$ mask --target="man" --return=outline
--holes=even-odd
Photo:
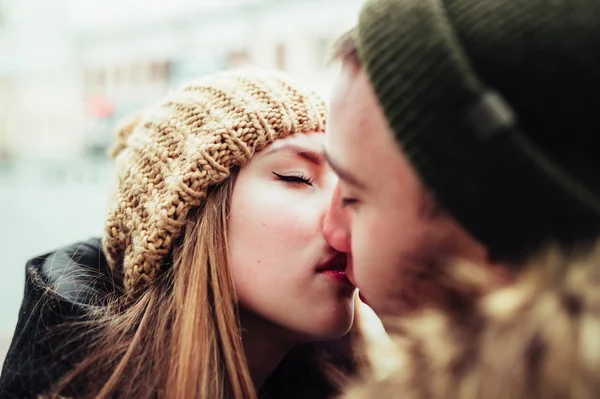
[[[361,289],[362,296],[379,313],[397,313],[431,300],[443,303],[447,298],[431,285],[432,271],[445,261],[460,258],[490,267],[504,282],[511,268],[551,241],[569,246],[595,237],[600,230],[600,165],[594,132],[600,125],[596,114],[600,106],[600,47],[600,1],[535,1],[454,0],[374,0],[364,7],[357,28],[341,42],[337,52],[344,65],[332,98],[327,153],[329,161],[341,178],[324,230],[331,244],[341,251],[352,252],[354,264],[349,273]]]
[[[398,386],[404,397],[440,397],[598,397],[598,384],[581,375],[600,372],[600,367],[570,353],[587,353],[594,359],[600,358],[600,350],[587,344],[600,341],[600,323],[589,306],[598,304],[598,267],[580,265],[598,264],[592,244],[600,232],[600,159],[595,137],[600,127],[600,28],[600,0],[370,0],[362,10],[356,28],[338,44],[337,55],[343,66],[331,103],[326,157],[340,178],[323,230],[331,246],[352,255],[347,274],[389,329],[413,340],[403,341],[412,367]],[[434,318],[411,324],[406,316],[400,329],[390,316],[405,316],[417,309],[442,309]],[[464,281],[480,277],[476,290],[457,284],[450,265],[460,263],[473,266]],[[586,331],[586,339],[575,338],[584,314],[599,328]],[[498,293],[478,303],[479,294]],[[575,254],[585,254],[587,261],[577,263]],[[364,397],[384,397],[375,389]],[[546,330],[554,317],[553,330]],[[516,311],[527,304],[527,311]]]

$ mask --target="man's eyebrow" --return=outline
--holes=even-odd
[[[290,143],[280,146],[270,148],[263,153],[265,156],[280,152],[289,152],[298,156],[318,166],[322,165],[325,160],[322,152],[314,151],[303,146]]]
[[[351,172],[346,170],[340,166],[334,161],[332,159],[330,155],[325,151],[323,156],[333,170],[339,177],[341,179],[359,188],[365,188],[365,184],[359,181]]]

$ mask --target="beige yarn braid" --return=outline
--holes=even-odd
[[[116,157],[117,185],[114,202],[109,212],[103,240],[103,247],[109,263],[115,272],[123,273],[125,289],[130,293],[136,292],[154,278],[170,251],[172,243],[180,234],[188,212],[201,204],[206,195],[208,187],[221,182],[229,176],[231,167],[245,165],[254,154],[276,139],[299,133],[324,132],[326,119],[326,104],[317,94],[298,85],[282,74],[251,69],[220,73],[204,78],[173,93],[161,104],[129,120],[118,130],[113,153]]]

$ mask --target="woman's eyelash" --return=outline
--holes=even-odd
[[[275,172],[271,172],[281,180],[287,182],[297,183],[301,183],[306,184],[312,186],[313,182],[312,178],[303,174],[300,173],[291,175],[281,175]]]

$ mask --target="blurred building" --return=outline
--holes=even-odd
[[[184,82],[204,74],[245,64],[250,64],[284,70],[328,96],[335,73],[327,64],[328,51],[334,39],[353,25],[362,0],[171,0],[167,2],[163,0],[0,0],[0,145],[0,163],[9,157],[21,160],[66,160],[103,154],[112,137],[112,127],[119,118],[156,100]]]

